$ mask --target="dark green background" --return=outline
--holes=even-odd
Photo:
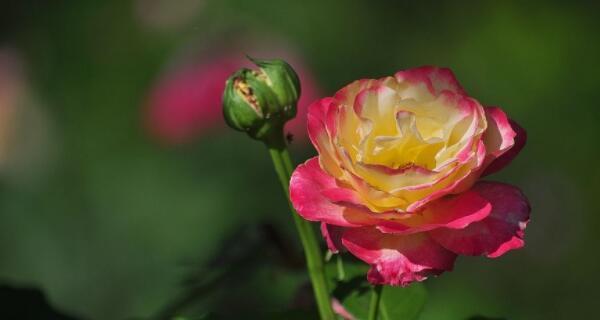
[[[600,228],[599,107],[600,7],[592,2],[519,2],[495,1],[402,3],[398,1],[261,1],[233,0],[205,1],[192,20],[169,30],[148,28],[139,22],[132,1],[39,1],[1,1],[0,6],[0,44],[18,49],[26,62],[30,84],[52,127],[51,146],[38,168],[25,179],[7,178],[0,180],[0,282],[17,286],[34,286],[43,290],[52,304],[63,311],[89,319],[116,319],[153,316],[182,292],[182,281],[224,248],[218,245],[239,227],[266,220],[292,240],[294,235],[286,206],[264,147],[235,132],[214,130],[181,147],[165,147],[155,142],[143,129],[143,106],[149,90],[167,63],[189,44],[211,49],[226,37],[250,35],[260,43],[281,38],[298,50],[327,95],[356,78],[385,76],[404,68],[428,64],[451,67],[467,91],[486,105],[500,105],[529,132],[528,145],[510,167],[491,178],[520,186],[529,198],[534,211],[526,233],[526,247],[498,259],[460,258],[453,272],[425,282],[430,294],[421,319],[461,319],[476,314],[521,319],[573,319],[593,317],[597,314]],[[239,268],[249,272],[234,281],[223,282],[216,294],[197,303],[198,310],[249,308],[272,310],[288,305],[303,277],[300,269],[290,274],[266,262],[259,268]],[[299,162],[314,151],[297,147],[293,153]],[[225,250],[232,250],[240,243],[232,240]],[[187,1],[170,1],[176,7]]]

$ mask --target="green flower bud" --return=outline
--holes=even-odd
[[[293,118],[296,113],[296,105],[301,93],[301,88],[298,76],[291,66],[285,61],[280,59],[266,60],[258,60],[248,57],[252,62],[260,68],[260,72],[266,77],[266,81],[275,93],[281,106],[285,107],[289,106],[290,107],[288,111]]]
[[[268,139],[270,134],[281,134],[281,132],[273,133],[276,129],[280,130],[287,121],[295,117],[296,113],[296,106],[300,93],[300,83],[297,75],[290,65],[282,60],[257,60],[249,58],[259,67],[259,70],[242,69],[233,74],[227,81],[223,97],[223,112],[227,124],[235,130],[247,132],[251,137],[261,140]]]

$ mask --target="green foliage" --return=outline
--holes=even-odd
[[[331,262],[327,265],[328,269],[328,274],[331,278],[330,282],[333,286],[332,294],[344,307],[347,311],[358,319],[367,319],[367,315],[369,308],[370,300],[372,292],[372,287],[366,279],[366,273],[369,266],[349,258],[347,263],[343,263],[343,269],[344,277],[340,277],[340,268],[336,262]],[[381,320],[390,320],[399,319],[414,320],[418,318],[425,304],[427,297],[426,289],[422,283],[414,283],[407,287],[400,287],[384,286],[381,294],[380,311],[379,315]]]

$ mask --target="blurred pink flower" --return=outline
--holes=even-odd
[[[27,182],[43,173],[47,166],[54,158],[53,134],[51,121],[35,96],[26,75],[26,64],[17,50],[11,47],[1,47],[0,52],[0,177],[4,181],[10,180],[11,183],[20,183]]]
[[[4,49],[0,51],[0,167],[7,161],[9,149],[12,147],[12,141],[14,137],[15,124],[17,108],[23,94],[23,80],[20,63],[15,53],[9,50]]]
[[[151,91],[148,102],[147,117],[146,121],[151,134],[163,142],[169,144],[180,144],[188,142],[205,132],[214,128],[224,128],[225,124],[222,116],[221,99],[226,79],[234,72],[240,68],[254,66],[241,54],[220,54],[207,59],[198,60],[185,64],[167,72],[162,76]],[[290,133],[300,141],[306,141],[306,117],[308,105],[319,96],[318,89],[312,76],[305,66],[297,59],[286,53],[268,58],[280,57],[288,61],[296,70],[300,78],[302,86],[302,94],[298,104],[298,116],[286,125],[286,132]]]

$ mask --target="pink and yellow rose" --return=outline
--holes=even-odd
[[[392,77],[355,81],[331,96],[312,103],[308,111],[308,133],[319,155],[296,168],[290,183],[290,197],[296,210],[304,219],[321,222],[321,229],[329,247],[334,252],[344,249],[372,266],[367,277],[374,284],[406,285],[452,269],[457,255],[483,255],[494,258],[524,245],[524,230],[529,219],[530,208],[526,198],[516,187],[502,183],[477,181],[482,177],[501,169],[513,159],[525,143],[526,133],[498,107],[485,107],[466,93],[448,68],[423,67],[399,72]]]

